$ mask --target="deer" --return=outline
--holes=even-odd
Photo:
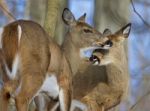
[[[89,59],[90,62],[92,62],[92,64],[100,66],[104,65],[107,66],[113,65],[114,67],[112,68],[117,69],[118,72],[113,72],[113,75],[107,75],[108,77],[108,83],[100,83],[88,94],[84,96],[86,97],[81,98],[81,96],[79,97],[77,96],[84,92],[82,89],[78,92],[79,94],[74,93],[74,96],[72,102],[72,106],[71,111],[78,110],[75,108],[77,108],[84,111],[102,111],[110,109],[115,106],[119,104],[122,100],[126,93],[128,88],[128,82],[129,82],[126,59],[124,56],[125,54],[123,46],[123,43],[126,38],[128,38],[130,32],[131,26],[131,24],[130,23],[123,27],[113,34],[111,32],[109,29],[105,29],[102,35],[102,36],[97,43],[100,48],[93,51],[93,53]],[[52,109],[52,111],[59,110],[57,109],[58,105],[58,102],[56,102],[56,104]],[[78,80],[73,80],[76,82],[81,82]],[[127,70],[122,72],[123,68],[125,70]],[[109,69],[108,71],[109,73],[107,74],[111,73]],[[126,66],[126,68],[125,69],[122,67]],[[81,101],[77,99],[79,99],[80,97]],[[121,57],[119,55],[120,53],[121,55]],[[121,58],[122,57],[123,57],[123,59]],[[89,87],[88,85],[87,88]],[[121,49],[121,53],[120,52]]]
[[[3,94],[2,99],[2,106],[1,111],[7,111],[8,99],[12,95],[16,102],[16,107],[18,111],[27,111],[30,103],[36,97],[42,93],[44,93],[49,96],[53,100],[59,100],[59,107],[60,111],[69,111],[71,106],[72,98],[72,76],[78,71],[82,71],[90,65],[94,63],[90,61],[93,51],[100,48],[99,44],[96,43],[101,39],[101,34],[95,29],[85,22],[86,13],[77,20],[69,9],[65,8],[63,12],[62,17],[64,22],[68,27],[68,31],[65,37],[64,43],[61,47],[52,39],[48,35],[40,25],[32,21],[22,20],[18,20],[7,25],[1,30],[0,42],[4,57],[4,67],[2,68],[3,72],[2,73],[6,75],[8,79],[4,84],[2,90]],[[8,84],[11,80],[13,84]]]
[[[106,41],[101,41],[97,43],[100,44],[101,47],[106,47],[103,49],[95,49],[97,50],[93,51],[93,55],[95,59],[92,61],[95,63],[99,66],[105,65],[106,66],[107,76],[107,81],[106,83],[100,82],[91,90],[85,96],[79,97],[77,96],[81,94],[80,90],[78,93],[80,94],[74,94],[74,99],[78,98],[80,102],[80,104],[75,101],[78,104],[75,111],[83,110],[84,111],[106,111],[113,108],[113,107],[117,106],[120,102],[124,100],[127,95],[129,86],[129,77],[127,65],[127,60],[124,47],[124,42],[128,37],[130,33],[131,27],[131,23],[129,23],[114,33],[112,34],[110,30],[108,29],[105,30],[103,34],[105,39],[104,40]],[[79,82],[81,80],[74,80],[75,82]],[[109,50],[103,50],[107,48],[109,48]],[[112,46],[111,47],[111,48],[108,47]],[[81,105],[82,103],[82,107]]]
[[[129,86],[129,78],[127,64],[127,60],[124,47],[124,43],[125,39],[127,39],[130,33],[131,27],[131,23],[129,23],[114,33],[112,34],[110,30],[109,29],[105,29],[103,33],[102,37],[99,42],[96,43],[101,47],[100,49],[96,49],[94,50],[92,55],[89,60],[95,65],[102,66],[106,66],[107,72],[107,79],[108,79],[106,83],[100,82],[92,89],[87,89],[92,87],[88,85],[84,90],[84,91],[78,86],[74,86],[74,90],[77,87],[81,90],[75,91],[74,96],[72,102],[72,106],[71,111],[106,111],[116,106],[122,101],[124,100],[127,95]],[[84,80],[82,79],[80,80],[80,76],[77,78],[73,81],[79,83]],[[88,90],[88,93],[85,91],[86,90]]]

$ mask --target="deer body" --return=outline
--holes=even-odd
[[[104,53],[100,51],[95,53],[94,55],[98,57],[101,61],[102,62],[98,65],[106,65],[107,77],[107,82],[105,83],[100,83],[90,92],[84,97],[80,100],[84,103],[87,104],[88,110],[91,111],[102,111],[110,109],[119,104],[127,95],[128,90],[129,86],[129,77],[127,63],[127,59],[123,43],[124,39],[128,37],[130,32],[131,24],[129,24],[125,26],[118,31],[116,33],[107,35],[106,38],[111,41],[112,41],[113,45],[109,50],[109,53],[105,54],[102,54]]]
[[[96,65],[106,65],[107,77],[107,81],[106,83],[100,82],[96,84],[98,85],[92,85],[96,83],[93,80],[92,84],[90,84],[84,83],[84,87],[82,87],[83,85],[80,86],[79,84],[76,86],[73,87],[79,91],[74,91],[77,93],[74,93],[74,99],[77,99],[72,101],[72,111],[79,111],[77,110],[82,111],[80,110],[87,111],[103,111],[108,110],[119,104],[126,96],[128,91],[129,79],[127,64],[127,60],[123,44],[124,39],[127,38],[130,32],[131,25],[129,24],[128,24],[117,32],[113,34],[104,35],[105,37],[100,40],[99,40],[98,44],[102,47],[101,48],[105,49],[109,47],[109,52],[105,52],[105,50],[100,50],[93,53],[94,56],[98,57],[98,58],[100,62],[94,61],[94,63],[100,63]],[[80,76],[76,78],[74,76],[74,82],[82,84],[85,79],[81,76]],[[91,78],[87,78],[86,76],[86,79],[91,79],[92,77]],[[82,101],[77,101],[77,100],[81,100]]]
[[[15,89],[8,90],[8,94],[10,93],[16,98],[17,108],[20,111],[27,111],[28,107],[28,105],[35,96],[42,92],[46,92],[51,98],[55,99],[59,98],[61,102],[60,105],[63,105],[60,107],[62,111],[68,111],[69,109],[69,101],[71,101],[71,70],[64,53],[62,52],[60,48],[53,40],[49,40],[48,36],[41,27],[37,24],[33,22],[20,20],[6,26],[2,35],[2,49],[4,53],[5,59],[6,61],[4,69],[6,73],[10,80],[14,81],[15,79],[20,81],[19,86],[21,86]],[[2,111],[6,111],[8,109],[3,108]],[[12,87],[10,83],[8,87]],[[17,31],[18,28],[21,32]],[[6,85],[9,82],[5,82]],[[66,90],[64,89],[67,88]],[[66,94],[63,93],[65,92]]]

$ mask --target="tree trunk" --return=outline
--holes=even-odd
[[[46,0],[27,0],[26,10],[25,14],[26,13],[27,18],[31,18],[30,19],[35,21],[36,22],[37,22],[42,25],[44,24],[45,15],[46,11],[46,7],[47,3],[46,5]]]
[[[61,45],[63,41],[65,34],[65,27],[63,26],[65,26],[63,22],[62,17],[63,10],[67,5],[67,1],[69,0],[60,0],[60,4],[61,2],[58,14],[58,19],[56,27],[55,36],[55,38],[54,38],[57,42],[57,43]]]
[[[108,28],[112,30],[112,31],[116,31],[119,28],[127,23],[128,23],[129,19],[129,5],[130,1],[126,0],[112,0],[114,1],[108,0],[110,1],[102,0],[95,0],[95,27],[101,31],[102,31],[106,28]]]
[[[44,23],[44,27],[47,32],[48,33],[50,37],[54,37],[55,33],[56,24],[58,19],[58,14],[60,2],[59,4],[60,1],[58,0],[48,0],[47,3],[47,10]]]

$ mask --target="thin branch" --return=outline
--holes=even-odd
[[[9,21],[13,21],[17,19],[12,15],[7,6],[6,2],[4,0],[0,0],[0,7],[5,15],[8,17]]]
[[[141,101],[145,99],[145,97],[147,97],[150,93],[150,91],[149,91],[144,95],[133,105],[131,107],[129,110],[130,111],[132,111]]]
[[[135,8],[133,1],[134,0],[130,0],[131,2],[132,7],[134,12],[142,21],[146,26],[150,28],[150,24],[145,20],[144,19],[138,12]]]

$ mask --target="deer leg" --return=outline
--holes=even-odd
[[[8,105],[10,97],[9,93],[5,92],[2,88],[1,97],[1,107],[0,111],[7,111],[8,109]]]
[[[113,107],[117,105],[118,103],[119,105],[121,94],[121,92],[116,89],[112,88],[108,85],[103,83],[99,83],[89,94],[84,97],[83,97],[81,101],[88,106],[88,111],[104,111]]]
[[[33,74],[23,74],[23,77],[21,79],[21,87],[19,92],[17,96],[16,97],[16,101],[17,111],[28,111],[29,104],[38,92],[44,80],[44,76],[43,78],[42,74],[37,74],[31,73]],[[38,75],[36,78],[35,75]]]
[[[87,106],[80,101],[74,99],[73,101],[72,99],[71,111],[87,111]]]
[[[71,79],[69,79],[65,76],[66,77],[62,76],[60,78],[60,83],[59,81],[60,86],[59,99],[60,111],[70,111],[72,98],[72,86],[71,88],[72,84],[71,81],[69,80]]]
[[[48,109],[48,105],[51,103],[50,98],[47,98],[49,97],[44,94],[39,94],[39,95],[35,97],[34,102],[35,100],[36,110],[37,111],[50,111]]]
[[[61,87],[59,97],[60,107],[60,111],[70,111],[71,103],[71,95],[69,90],[62,88]]]

